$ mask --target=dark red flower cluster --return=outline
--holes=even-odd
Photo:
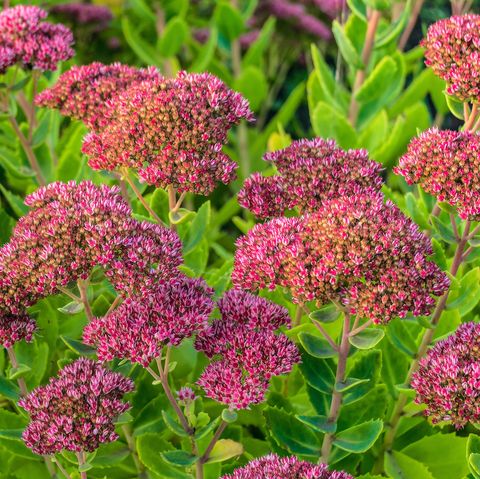
[[[420,404],[426,404],[425,414],[431,417],[433,422],[450,421],[458,429],[463,428],[468,422],[478,423],[480,419],[480,324],[471,322],[460,325],[456,332],[444,340],[440,341],[431,348],[426,357],[422,358],[417,372],[413,376],[411,384],[417,393],[416,402]]]
[[[295,301],[302,302],[315,300],[320,305],[334,300],[349,307],[351,312],[372,319],[376,323],[385,323],[397,316],[402,317],[411,311],[415,316],[429,314],[435,303],[434,295],[441,295],[448,288],[448,277],[432,262],[426,259],[432,252],[430,240],[390,201],[384,203],[382,193],[372,193],[338,198],[325,202],[316,212],[297,219],[277,219],[256,227],[237,243],[234,271],[232,278],[235,285],[251,290],[266,286],[270,287],[281,286],[289,289]],[[264,267],[265,257],[268,265],[272,264],[272,269]]]
[[[70,59],[75,53],[71,47],[73,43],[73,36],[70,30],[63,25],[50,23],[42,20],[47,16],[47,12],[36,6],[26,6],[20,5],[15,7],[5,9],[0,14],[0,46],[3,50],[2,64],[4,64],[6,50],[11,58],[10,65],[19,64],[22,68],[46,71],[56,70],[58,62]]]
[[[177,345],[183,340],[206,328],[209,316],[215,306],[212,298],[214,291],[201,279],[178,277],[164,284],[156,285],[149,294],[126,299],[118,308],[105,317],[95,319],[86,326],[84,332],[84,342],[97,348],[99,360],[108,361],[114,358],[127,359],[147,367],[153,359],[160,356],[165,345]]]
[[[242,409],[263,401],[271,376],[289,373],[294,364],[300,362],[300,356],[295,344],[284,335],[274,333],[279,326],[290,324],[290,319],[287,310],[263,298],[259,298],[241,290],[230,290],[219,302],[221,319],[215,320],[209,328],[198,335],[195,344],[197,349],[205,352],[208,357],[216,359],[205,370],[197,383],[205,390],[207,396],[234,409]]]
[[[275,454],[268,455],[251,461],[245,466],[237,469],[231,474],[224,475],[221,479],[353,479],[353,476],[345,472],[339,471],[331,471],[326,464],[314,464],[300,460],[294,456],[285,457],[281,457]]]
[[[133,84],[148,80],[153,80],[161,77],[156,68],[140,69],[117,63],[107,65],[97,62],[88,65],[74,66],[60,76],[54,86],[41,92],[35,99],[37,105],[45,107],[58,109],[62,114],[84,122],[89,127],[95,130],[106,125],[105,115],[109,107],[109,102],[112,98],[125,90]]]
[[[77,2],[70,3],[67,3],[55,5],[50,9],[50,12],[76,25],[82,26],[85,25],[93,26],[95,31],[100,31],[105,29],[113,18],[112,13],[109,8],[103,5],[99,5]]]
[[[116,187],[96,186],[88,181],[77,183],[73,181],[68,183],[57,182],[41,188],[26,198],[25,202],[33,209],[19,220],[13,232],[10,242],[0,248],[0,309],[20,314],[39,299],[57,292],[57,286],[67,286],[70,282],[87,278],[95,266],[100,265],[106,269],[106,274],[119,293],[124,294],[146,290],[153,284],[179,275],[177,268],[181,263],[181,244],[177,235],[169,229],[147,222],[140,222],[132,218],[130,209]]]
[[[301,140],[295,141],[285,149],[265,154],[264,159],[274,164],[278,172],[276,176],[266,177],[256,174],[247,179],[239,195],[239,204],[261,218],[280,216],[287,210],[296,206],[301,213],[315,211],[324,201],[338,197],[358,194],[363,190],[380,190],[382,183],[380,172],[383,166],[369,159],[366,150],[352,150],[344,151],[337,146],[334,140],[316,138],[312,140]]]
[[[436,196],[439,201],[445,201],[456,207],[461,218],[476,221],[480,220],[480,196],[478,192],[480,188],[480,135],[466,131],[462,132],[432,128],[422,133],[411,141],[405,155],[400,159],[398,167],[393,170],[398,174],[403,175],[409,184],[419,184],[426,192]]]
[[[447,93],[456,97],[462,101],[469,101],[478,102],[480,95],[480,15],[469,14],[462,16],[453,16],[449,18],[440,20],[429,27],[426,38],[421,43],[425,49],[426,65],[432,68],[435,74],[447,82]]]
[[[51,378],[47,385],[39,387],[18,402],[30,415],[31,421],[22,435],[26,445],[39,455],[51,455],[64,450],[78,452],[83,451],[92,452],[102,444],[116,440],[118,436],[115,432],[114,420],[129,408],[129,404],[122,401],[123,396],[134,389],[133,382],[120,374],[109,371],[98,362],[82,358],[60,370],[58,377]]]
[[[135,84],[114,99],[108,111],[106,121],[108,128],[88,135],[84,141],[83,152],[90,156],[89,165],[95,169],[117,170],[128,167],[137,170],[140,177],[149,184],[165,188],[171,184],[181,192],[186,191],[207,195],[214,189],[218,180],[226,184],[234,179],[237,165],[222,152],[222,147],[226,143],[228,130],[243,118],[253,119],[248,103],[241,95],[232,91],[215,76],[208,74],[189,74],[180,71],[177,77],[153,80]]]
[[[4,311],[0,311],[0,347],[9,348],[15,343],[23,339],[30,342],[36,329],[36,324],[34,320],[25,313],[17,314],[13,314]]]

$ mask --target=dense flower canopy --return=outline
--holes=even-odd
[[[253,460],[243,467],[237,469],[231,474],[224,475],[221,479],[353,479],[352,475],[339,471],[330,471],[326,464],[314,464],[300,460],[294,456],[285,457],[281,457],[275,454],[269,454],[269,455]]]
[[[14,314],[0,311],[0,347],[9,348],[15,343],[23,339],[28,342],[30,342],[36,329],[36,323],[27,313]]]
[[[67,60],[73,56],[74,52],[71,46],[73,42],[73,36],[70,30],[63,25],[50,23],[42,20],[47,16],[47,12],[36,6],[20,6],[5,9],[0,14],[0,48],[7,49],[13,53],[10,65],[18,64],[24,68],[45,71],[51,71],[56,70],[58,62]]]
[[[447,82],[447,93],[455,96],[462,101],[472,101],[477,102],[480,95],[480,15],[469,14],[462,16],[453,16],[449,18],[440,20],[429,27],[426,38],[421,42],[425,50],[426,65],[430,67],[440,77]]]
[[[426,192],[436,196],[439,201],[445,201],[456,207],[461,218],[477,221],[480,219],[480,197],[478,193],[480,186],[480,135],[466,131],[462,132],[432,128],[422,133],[410,142],[407,152],[400,160],[395,172],[404,176],[408,184],[419,184]]]
[[[324,201],[345,195],[357,194],[366,188],[379,190],[382,184],[380,173],[383,166],[369,159],[366,150],[352,150],[344,151],[337,146],[334,140],[316,138],[312,140],[297,140],[285,149],[265,154],[264,159],[275,165],[278,174],[266,178],[256,173],[248,178],[239,194],[239,204],[250,210],[257,216],[263,218],[282,215],[287,210],[297,206],[301,213],[315,211]]]
[[[16,313],[33,304],[40,298],[57,293],[56,286],[64,286],[73,281],[87,278],[95,266],[100,265],[106,269],[106,274],[116,289],[122,294],[146,289],[159,280],[168,279],[179,274],[177,268],[182,262],[180,241],[176,233],[164,227],[147,222],[139,222],[131,217],[131,210],[116,187],[97,186],[88,181],[77,183],[73,181],[67,183],[56,182],[41,188],[26,198],[25,203],[32,208],[30,212],[19,220],[14,230],[10,241],[0,248],[0,309],[9,310]]]
[[[45,90],[37,96],[35,100],[37,105],[57,109],[64,115],[82,121],[89,127],[95,130],[106,124],[105,116],[111,99],[125,90],[133,84],[148,80],[153,80],[161,77],[156,68],[140,69],[117,63],[107,65],[97,62],[88,65],[74,66],[60,76],[54,86]]]
[[[442,294],[448,286],[448,277],[432,262],[426,259],[432,252],[430,241],[411,220],[404,216],[390,200],[384,203],[382,194],[373,192],[366,194],[344,197],[326,202],[315,212],[296,220],[278,219],[255,228],[238,241],[233,278],[234,284],[251,290],[261,287],[278,285],[288,288],[297,302],[314,301],[322,305],[334,300],[349,307],[352,314],[359,314],[378,323],[385,323],[396,316],[403,317],[409,312],[418,315],[429,314],[435,303],[433,296]],[[265,258],[273,264],[272,270],[264,267]],[[286,234],[277,234],[281,228]]]
[[[31,421],[24,432],[23,438],[27,446],[40,455],[54,454],[63,450],[79,452],[84,451],[91,452],[98,448],[100,444],[114,441],[119,437],[115,432],[114,421],[130,407],[122,401],[124,394],[133,390],[134,384],[130,379],[106,369],[97,361],[81,358],[60,370],[57,377],[51,378],[47,385],[39,387],[30,393],[27,397],[20,400],[19,405],[29,413]]]
[[[97,348],[99,359],[105,361],[111,360],[115,357],[122,359],[127,359],[148,366],[153,359],[160,356],[165,345],[178,345],[181,341],[206,328],[209,316],[215,306],[212,299],[213,291],[202,279],[193,279],[185,277],[178,277],[164,284],[158,285],[147,295],[128,298],[115,310],[107,316],[95,319],[84,329],[84,342]]]
[[[295,345],[283,334],[274,334],[277,328],[290,322],[287,310],[263,298],[256,297],[244,291],[231,289],[219,302],[221,319],[215,320],[205,332],[199,334],[195,343],[196,348],[215,359],[205,370],[197,383],[204,389],[207,396],[234,409],[242,409],[263,401],[269,384],[269,378],[290,372],[294,364],[300,361],[299,353]]]
[[[471,322],[460,325],[456,332],[447,338],[435,344],[421,361],[418,370],[413,376],[411,384],[417,393],[416,402],[427,406],[425,414],[431,417],[433,422],[450,421],[458,429],[463,428],[468,422],[479,423],[480,416],[480,324]]]
[[[171,184],[181,192],[186,191],[207,195],[214,189],[218,180],[228,185],[234,178],[237,165],[222,152],[222,146],[226,143],[228,130],[244,118],[248,120],[253,119],[248,103],[241,95],[229,89],[222,81],[210,74],[189,74],[180,71],[177,77],[154,80],[133,85],[113,101],[107,113],[108,128],[88,135],[84,141],[83,152],[90,156],[89,165],[95,169],[118,170],[124,168],[136,169],[140,177],[149,184],[165,188]]]

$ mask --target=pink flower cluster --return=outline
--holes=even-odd
[[[439,201],[445,201],[456,207],[461,218],[476,221],[480,220],[480,197],[478,193],[480,186],[480,135],[466,131],[462,132],[432,128],[422,133],[411,141],[405,155],[400,159],[398,167],[394,169],[395,173],[403,175],[409,184],[419,184],[426,192],[436,196]]]
[[[25,313],[17,314],[13,314],[4,311],[0,311],[0,347],[9,348],[15,343],[23,339],[30,342],[36,329],[36,324],[34,320]]]
[[[208,194],[215,188],[217,180],[227,184],[234,179],[237,165],[222,152],[222,146],[226,143],[228,130],[243,118],[253,119],[248,103],[241,95],[232,91],[217,78],[209,74],[189,74],[181,71],[176,78],[152,80],[133,85],[112,101],[106,117],[108,128],[89,134],[84,141],[83,152],[90,156],[89,165],[95,169],[118,170],[124,167],[136,169],[143,180],[158,187],[165,187],[172,185],[180,191]]]
[[[178,277],[164,284],[156,285],[149,294],[126,299],[119,307],[107,316],[95,319],[86,326],[84,332],[84,342],[97,348],[99,360],[108,361],[115,357],[139,363],[147,367],[153,359],[160,356],[165,345],[177,345],[183,340],[206,328],[209,316],[215,306],[212,298],[214,291],[201,279]]]
[[[345,472],[339,471],[329,471],[327,464],[314,464],[300,460],[294,456],[285,457],[281,457],[275,454],[268,455],[251,461],[245,466],[237,469],[231,474],[224,475],[221,479],[353,479],[353,476]]]
[[[334,140],[316,138],[312,140],[297,140],[285,149],[265,154],[264,159],[274,164],[278,172],[277,176],[263,177],[257,173],[248,178],[238,196],[240,205],[248,209],[257,216],[263,218],[281,216],[286,210],[296,207],[303,213],[317,210],[324,201],[341,196],[355,195],[366,189],[379,190],[382,184],[381,165],[369,159],[366,150],[352,150],[344,151],[337,146]]]
[[[122,401],[123,396],[134,389],[133,382],[120,374],[109,371],[98,362],[82,358],[61,369],[57,377],[51,378],[47,385],[39,387],[18,402],[30,415],[31,421],[22,435],[27,446],[39,455],[48,455],[57,453],[63,450],[78,452],[82,451],[93,452],[100,444],[114,441],[119,437],[115,432],[114,421],[130,407]]]
[[[4,52],[8,51],[11,58],[9,66],[17,63],[24,68],[45,71],[55,71],[59,62],[67,60],[73,56],[74,52],[71,47],[73,43],[73,36],[70,30],[63,25],[50,23],[42,20],[47,16],[47,12],[36,6],[20,6],[5,9],[0,14],[0,47]],[[4,64],[5,53],[2,59]]]
[[[384,202],[381,193],[369,192],[327,201],[314,213],[298,218],[279,218],[255,227],[244,237],[238,241],[232,278],[235,285],[250,290],[266,287],[272,289],[278,286],[289,288],[295,302],[315,301],[321,305],[334,300],[349,307],[351,312],[371,319],[376,323],[385,323],[397,316],[404,317],[409,311],[418,316],[428,314],[435,303],[433,295],[441,295],[448,287],[448,277],[432,262],[426,259],[432,252],[430,240],[390,201]]]
[[[57,292],[57,286],[65,286],[79,278],[86,279],[96,265],[106,268],[106,274],[116,289],[122,294],[144,291],[159,281],[179,275],[177,268],[181,263],[181,244],[177,235],[169,229],[147,222],[140,222],[132,218],[130,209],[116,187],[96,186],[88,181],[77,183],[73,181],[67,183],[52,183],[28,196],[25,201],[31,208],[30,212],[19,220],[13,232],[10,242],[0,248],[0,309],[23,314],[23,308],[32,305],[39,299]]]
[[[429,27],[426,38],[421,43],[425,48],[426,65],[432,68],[435,74],[447,82],[447,93],[456,97],[462,101],[470,101],[477,102],[480,95],[480,37],[479,33],[480,23],[480,15],[469,14],[462,16],[455,16],[438,21]]]
[[[426,404],[425,414],[431,417],[433,422],[450,421],[458,429],[462,428],[469,422],[478,423],[480,419],[480,324],[471,322],[460,325],[456,332],[444,340],[440,341],[431,348],[426,357],[422,358],[417,372],[413,376],[411,384],[417,393],[416,402],[420,404]]]
[[[300,362],[300,356],[295,344],[284,335],[274,333],[280,326],[290,324],[290,319],[287,310],[263,298],[259,298],[241,290],[230,290],[218,303],[222,319],[214,320],[210,327],[198,335],[195,344],[197,349],[205,352],[208,357],[216,359],[205,370],[198,381],[208,397],[225,404],[234,409],[242,409],[263,401],[272,376],[289,373],[294,364]]]
[[[89,127],[96,130],[106,125],[105,115],[111,99],[125,90],[133,84],[148,80],[153,80],[161,76],[155,68],[141,69],[117,63],[107,65],[97,62],[87,65],[75,66],[61,75],[53,87],[45,90],[36,97],[36,104],[40,106],[58,109],[62,114],[84,122]]]
[[[105,29],[113,18],[112,13],[108,7],[101,5],[89,4],[87,3],[74,2],[68,3],[54,5],[50,10],[51,13],[58,15],[76,25],[93,25],[97,31]]]

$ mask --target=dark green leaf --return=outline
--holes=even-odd
[[[298,338],[305,350],[312,356],[319,358],[330,358],[334,357],[338,354],[327,341],[322,338],[306,332],[303,332],[298,335]]]
[[[174,465],[172,466],[187,467],[193,465],[197,461],[197,457],[190,453],[180,450],[176,450],[174,451],[169,451],[161,453],[162,458],[169,464]]]
[[[322,323],[330,323],[336,321],[341,314],[337,307],[333,303],[325,306],[318,310],[314,311],[309,315],[310,319],[318,321]]]
[[[333,444],[343,450],[354,453],[360,453],[365,452],[372,447],[375,442],[382,431],[383,427],[383,422],[380,420],[372,420],[345,430],[337,434],[336,435]]]
[[[296,415],[297,419],[306,424],[315,431],[324,433],[328,434],[332,434],[336,432],[337,424],[330,422],[326,416],[312,416]]]
[[[70,349],[81,356],[95,355],[96,351],[94,348],[92,348],[77,340],[72,339],[62,336],[60,336],[62,340],[68,347]]]
[[[362,384],[368,383],[370,380],[368,379],[348,378],[343,382],[337,382],[335,385],[335,389],[339,392],[344,392],[349,391],[353,388]]]
[[[182,437],[186,437],[189,435],[188,434],[183,428],[170,414],[165,411],[162,411],[162,415],[165,422],[165,423],[170,430],[177,435]]]
[[[335,375],[325,359],[317,358],[311,356],[307,354],[302,354],[302,362],[300,365],[300,369],[307,383],[316,389],[326,394],[330,394],[333,390],[335,382]]]

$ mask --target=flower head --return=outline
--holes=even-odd
[[[314,464],[300,460],[294,456],[285,457],[281,457],[275,454],[268,455],[251,461],[245,466],[237,469],[231,474],[224,475],[221,479],[258,479],[262,478],[279,479],[354,479],[351,475],[341,471],[330,471],[326,464]]]
[[[118,437],[115,431],[114,421],[130,407],[122,401],[123,394],[133,391],[134,385],[130,379],[106,369],[98,362],[81,358],[59,370],[58,376],[50,379],[49,383],[34,390],[26,397],[19,401],[19,405],[29,413],[31,421],[22,435],[27,446],[39,455],[49,455],[65,450],[77,452],[84,451],[91,452],[98,448],[100,444],[115,441]]]
[[[322,305],[334,300],[347,306],[351,313],[372,319],[376,323],[385,323],[396,316],[403,317],[409,312],[418,315],[428,314],[436,303],[432,295],[442,295],[448,286],[448,277],[432,262],[426,259],[432,252],[430,240],[390,201],[383,203],[383,195],[371,193],[345,197],[325,202],[316,212],[298,219],[296,229],[279,255],[274,255],[275,250],[269,246],[277,241],[271,238],[271,231],[276,232],[276,224],[284,224],[286,220],[274,220],[255,228],[238,242],[233,280],[237,286],[253,289],[265,286],[267,282],[256,279],[264,277],[263,257],[256,251],[263,252],[267,244],[269,255],[275,256],[276,266],[269,287],[278,285],[289,289],[296,302],[316,301]],[[264,232],[264,237],[258,236],[258,231]]]
[[[3,10],[0,14],[0,47],[6,48],[14,53],[14,63],[18,63],[24,68],[45,71],[55,71],[59,62],[67,60],[73,56],[74,52],[71,47],[73,43],[73,36],[70,30],[63,25],[50,23],[42,20],[47,16],[47,12],[36,6],[26,6],[21,5]]]
[[[334,141],[317,138],[312,140],[297,140],[285,149],[265,154],[264,159],[274,164],[278,172],[275,176],[265,178],[256,173],[246,180],[244,187],[239,194],[239,203],[261,218],[280,216],[288,209],[297,206],[301,212],[315,211],[323,202],[340,196],[357,194],[366,189],[379,190],[382,184],[382,179],[380,175],[381,165],[369,159],[366,150],[351,150],[345,151],[339,148]]]
[[[194,392],[191,388],[187,387],[182,387],[177,392],[177,397],[180,404],[186,406],[196,400],[196,396]]]
[[[25,341],[30,342],[36,329],[36,324],[34,320],[25,313],[17,314],[16,315],[6,312],[0,311],[0,345],[6,348],[10,348],[15,343],[24,339]]]
[[[87,65],[75,66],[61,75],[54,86],[41,92],[35,99],[37,105],[57,109],[64,115],[82,121],[89,127],[95,130],[106,125],[105,117],[109,102],[113,97],[119,94],[135,83],[161,78],[156,68],[140,69],[117,63],[107,65],[97,62]]]
[[[263,298],[259,298],[240,290],[230,290],[219,302],[221,319],[215,320],[209,328],[198,335],[195,344],[196,348],[205,352],[206,356],[216,358],[205,370],[197,383],[205,390],[207,396],[236,409],[241,409],[263,401],[271,376],[289,373],[294,364],[300,361],[299,353],[294,343],[282,334],[276,335],[275,329],[290,322],[287,310]]]
[[[97,348],[99,359],[105,361],[111,360],[115,357],[139,363],[146,367],[155,358],[159,357],[165,345],[178,345],[181,341],[206,328],[208,324],[208,318],[215,306],[212,299],[213,291],[202,279],[195,279],[184,277],[179,277],[164,284],[158,285],[151,290],[149,294],[127,299],[115,310],[107,316],[95,319],[87,325],[84,331],[84,342]]]
[[[420,365],[411,382],[412,388],[416,390],[416,402],[420,404],[426,404],[425,414],[431,417],[433,422],[450,421],[458,429],[462,428],[469,422],[478,423],[480,419],[480,324],[471,322],[460,325],[456,332],[444,340],[440,341],[431,348],[425,357],[420,360]]]
[[[96,186],[88,181],[77,183],[73,181],[67,183],[56,182],[41,188],[26,198],[25,203],[32,208],[30,212],[19,220],[13,232],[11,240],[0,248],[0,309],[17,313],[41,298],[57,292],[57,286],[65,286],[74,281],[87,278],[96,265],[104,267],[107,275],[119,293],[124,294],[146,290],[155,282],[178,276],[177,268],[181,263],[181,244],[177,235],[169,229],[147,222],[140,222],[132,218],[130,209],[116,187]]]
[[[152,80],[133,85],[113,100],[107,113],[108,128],[88,135],[84,141],[83,152],[90,156],[89,165],[95,169],[116,170],[127,167],[136,169],[143,180],[158,187],[172,185],[180,191],[188,191],[208,195],[215,187],[217,180],[227,184],[233,180],[237,165],[220,150],[226,142],[229,129],[243,118],[253,119],[247,101],[239,94],[232,91],[217,78],[209,74],[188,74],[181,71],[176,78]]]
[[[409,184],[419,184],[426,192],[436,196],[439,201],[445,201],[456,207],[461,218],[476,221],[480,220],[480,197],[478,193],[480,186],[480,135],[466,131],[461,132],[432,128],[422,133],[410,142],[407,152],[399,161],[399,165],[394,171],[398,174],[403,175]]]
[[[426,65],[432,68],[435,74],[447,82],[447,93],[456,97],[462,101],[477,101],[480,96],[480,37],[479,33],[480,23],[480,15],[470,14],[462,16],[454,16],[438,21],[429,27],[426,38],[421,42],[425,49]]]

